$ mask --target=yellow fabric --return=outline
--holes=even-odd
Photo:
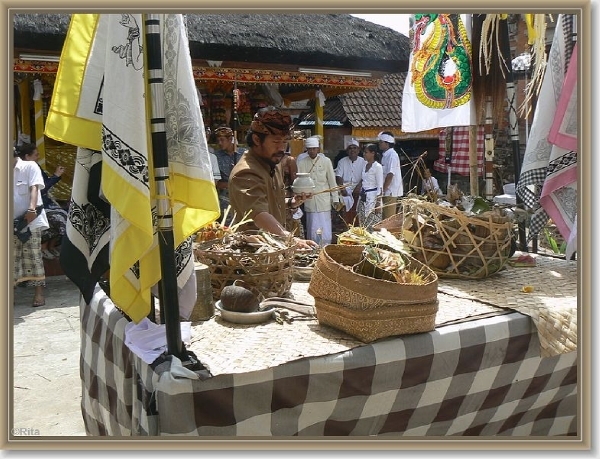
[[[323,107],[321,104],[319,95],[317,90],[315,97],[315,134],[320,136],[321,140],[324,136],[324,128],[323,124],[324,120]]]
[[[60,141],[95,150],[102,150],[102,192],[111,205],[110,280],[112,301],[137,323],[150,313],[151,289],[161,278],[160,252],[158,242],[159,233],[151,210],[157,206],[149,122],[150,93],[143,70],[125,58],[132,55],[115,51],[115,43],[136,50],[145,50],[142,15],[96,15],[74,14],[63,49],[45,134]],[[176,247],[204,226],[216,220],[220,211],[202,125],[196,136],[179,140],[177,131],[169,144],[179,149],[172,158],[169,152],[169,176],[165,199],[170,203],[173,216],[173,236]],[[180,58],[177,71],[183,85],[177,88],[190,102],[190,110],[200,110],[192,98],[196,94],[191,73],[191,64]],[[161,15],[163,19],[169,16],[171,27],[180,27],[178,33],[184,33],[181,18],[172,19],[179,15]],[[187,38],[183,35],[177,55],[188,56]],[[188,148],[194,158],[189,159],[178,153]],[[100,94],[102,103],[102,114],[95,110]],[[174,128],[166,122],[167,133]],[[139,29],[139,34],[131,33],[134,28]],[[132,37],[140,41],[129,41]],[[172,102],[165,99],[166,105]]]
[[[528,41],[528,45],[533,45],[535,41],[536,36],[537,36],[535,28],[535,15],[533,14],[526,14],[525,17],[527,27]]]
[[[30,82],[28,77],[19,84],[20,102],[20,108],[21,114],[20,118],[21,126],[20,133],[31,136],[30,113],[29,105],[30,103],[30,95],[29,86]]]
[[[96,14],[73,14],[63,47],[46,124],[46,135],[59,141],[98,151],[101,149],[101,135],[102,123],[101,116],[90,117],[81,113],[80,106],[84,79],[100,15]]]

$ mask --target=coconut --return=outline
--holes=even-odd
[[[249,289],[239,285],[231,285],[223,288],[221,292],[220,298],[223,309],[236,312],[254,312],[258,310],[259,306],[259,298]]]

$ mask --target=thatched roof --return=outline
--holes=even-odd
[[[387,72],[407,71],[409,56],[409,38],[391,29],[345,14],[228,14],[186,14],[192,59],[198,59],[286,65],[314,66]],[[70,14],[14,14],[14,48],[60,52],[69,24]]]

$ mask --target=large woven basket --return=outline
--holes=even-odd
[[[412,257],[407,257],[410,269],[420,271],[425,279],[425,284],[401,284],[397,282],[379,279],[354,272],[351,268],[363,260],[363,245],[340,245],[330,244],[323,248],[315,265],[308,290],[315,300],[318,322],[343,331],[364,342],[370,342],[380,338],[397,335],[418,333],[430,331],[435,328],[435,317],[438,309],[437,290],[437,275],[430,269]]]
[[[474,216],[469,216],[459,209],[445,206],[415,198],[410,198],[402,200],[404,223],[403,238],[413,252],[413,256],[433,269],[440,277],[473,279],[484,278],[499,271],[510,258],[513,223],[509,216],[503,215],[500,210],[493,210]]]
[[[224,287],[239,279],[258,289],[265,297],[282,296],[290,290],[293,277],[293,265],[295,246],[291,245],[283,249],[259,252],[255,253],[227,251],[219,250],[218,247],[222,240],[218,239],[199,244],[194,250],[196,261],[209,266],[213,298],[218,300]],[[283,238],[271,235],[281,242],[285,242]],[[254,231],[248,231],[245,233],[257,233]]]

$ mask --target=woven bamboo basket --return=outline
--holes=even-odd
[[[437,290],[437,275],[429,268],[412,257],[406,257],[410,269],[421,272],[425,281],[423,284],[403,284],[393,281],[374,278],[354,272],[352,268],[363,261],[363,245],[342,245],[330,244],[323,248],[315,265],[307,292],[314,297],[318,320],[321,323],[343,331],[365,343],[389,336],[426,332],[435,329],[435,317],[438,309]]]
[[[283,249],[259,252],[258,253],[227,251],[219,250],[218,247],[223,239],[217,239],[199,244],[194,251],[196,261],[209,266],[213,299],[218,300],[224,287],[239,279],[258,289],[265,297],[282,296],[290,290],[293,278],[293,264],[295,245],[289,246]],[[283,238],[272,235],[272,237],[280,241],[285,242]],[[254,230],[240,233],[256,233]]]
[[[500,210],[493,210],[474,216],[469,216],[456,207],[446,207],[419,199],[410,198],[402,201],[404,220],[403,238],[411,249],[415,258],[432,268],[440,277],[474,279],[487,277],[503,268],[510,257],[513,223],[509,216],[503,215]]]

